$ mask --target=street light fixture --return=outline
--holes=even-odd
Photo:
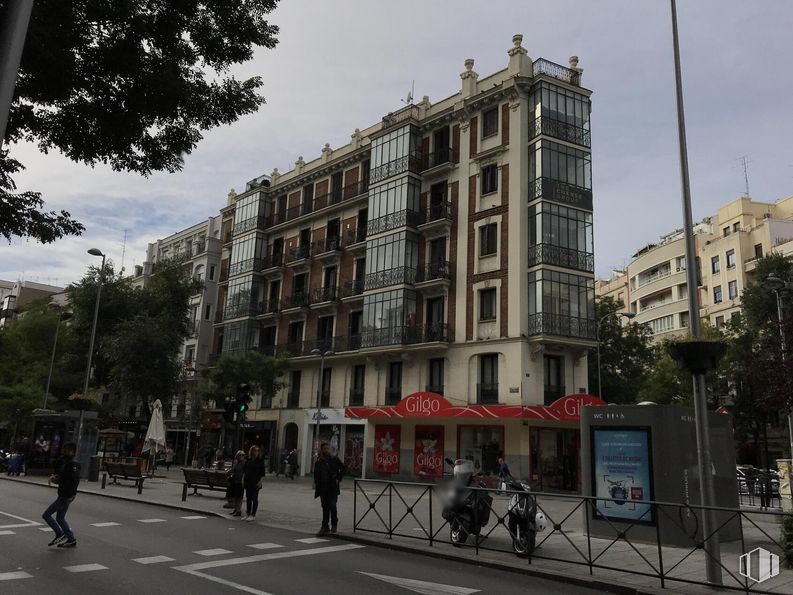
[[[56,327],[53,344],[49,369],[42,408],[46,410],[47,406],[48,398],[53,371],[59,333],[61,322],[72,318],[72,313],[62,311],[58,310],[58,321]]]
[[[321,404],[322,386],[324,374],[324,359],[335,354],[332,350],[323,351],[318,348],[314,348],[311,352],[311,354],[320,357],[319,377],[317,387],[317,409],[315,415],[315,426],[316,454],[318,457],[320,446],[319,438],[321,414]]]
[[[597,353],[598,388],[598,397],[602,399],[601,368],[600,332],[600,328],[603,320],[613,315],[627,319],[633,319],[636,315],[636,313],[628,311],[628,312],[607,313],[598,320],[596,327]]]

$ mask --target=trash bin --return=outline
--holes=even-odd
[[[87,481],[98,481],[101,464],[102,456],[98,455],[93,455],[95,456],[90,457],[88,468],[88,472]]]

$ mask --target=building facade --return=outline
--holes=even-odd
[[[0,317],[0,328],[10,324],[17,316],[23,307],[37,300],[43,299],[59,293],[63,292],[65,288],[33,282],[21,280],[16,282],[0,281]]]
[[[287,387],[270,402],[254,402],[246,422],[246,439],[300,451],[303,471],[309,471],[311,453],[319,438],[333,443],[354,473],[387,473],[374,466],[375,437],[383,434],[378,415],[393,416],[406,457],[388,476],[414,478],[421,474],[413,464],[413,443],[428,441],[447,456],[472,458],[480,471],[493,474],[497,456],[505,455],[516,474],[535,477],[550,487],[578,488],[578,435],[572,420],[538,412],[570,393],[587,393],[586,353],[595,340],[589,90],[583,88],[576,56],[567,68],[542,59],[531,61],[517,34],[508,53],[508,68],[483,78],[473,70],[474,60],[466,59],[459,92],[434,104],[426,97],[351,135],[351,143],[335,149],[326,144],[319,158],[308,162],[299,157],[293,170],[254,179],[221,210],[223,247],[214,352],[231,355],[251,349],[290,356]],[[452,407],[514,406],[510,419],[499,415],[462,422],[450,416],[436,416],[430,426],[395,415],[416,393]]]

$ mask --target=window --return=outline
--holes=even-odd
[[[185,357],[185,363],[189,363],[188,364],[193,362],[195,358],[195,346],[188,346],[187,348],[186,346]]]
[[[724,326],[724,316],[717,316],[715,319],[716,328],[719,329]]]
[[[498,474],[498,458],[504,454],[504,426],[491,426],[460,426],[458,430],[458,457],[473,461],[474,467],[480,475],[494,476]]]
[[[686,261],[685,256],[681,256],[676,258],[676,272],[685,271],[686,269]]]
[[[664,332],[668,331],[673,329],[673,316],[672,314],[656,319],[649,321],[647,325],[653,334]]]
[[[366,365],[357,365],[353,367],[352,376],[352,384],[350,398],[350,406],[362,406],[364,402],[364,391],[365,375]]]
[[[288,408],[299,408],[299,402],[301,379],[301,370],[295,370],[291,372],[291,378],[290,387],[288,392],[287,403]]]
[[[442,358],[429,359],[428,382],[426,389],[428,392],[432,392],[443,395],[444,387],[444,364],[445,360]]]
[[[720,285],[713,288],[713,300],[715,304],[721,303],[722,301],[722,290]]]
[[[300,343],[303,339],[304,321],[299,321],[291,322],[288,327],[288,342],[291,344]]]
[[[495,107],[484,112],[482,116],[483,123],[482,128],[482,135],[484,139],[497,133],[498,129],[498,108]]]
[[[592,213],[581,210],[565,207],[546,202],[542,202],[529,208],[529,245],[533,246],[541,244],[571,249],[589,254],[593,253]]]
[[[486,354],[480,356],[478,396],[479,403],[492,404],[498,402],[498,354]]]
[[[549,141],[544,141],[540,143],[534,143],[529,150],[529,177],[531,182],[541,177],[558,181],[587,190],[591,190],[591,157],[589,152],[573,148]]]
[[[396,405],[401,398],[402,363],[403,362],[389,362],[386,392],[386,405]]]
[[[738,297],[738,293],[737,280],[732,280],[734,281],[729,281],[728,286],[728,293],[729,299],[735,299]]]
[[[732,227],[732,231],[734,232],[738,232],[740,229],[740,224],[739,222],[735,222]]]
[[[327,345],[320,346],[320,348],[325,350],[330,349],[331,345],[330,341],[333,337],[333,333],[335,317],[333,316],[324,316],[317,319],[317,334],[319,340],[327,340]]]
[[[496,288],[488,288],[479,291],[479,322],[496,320]]]
[[[210,265],[209,270],[209,275],[208,277],[209,281],[213,281],[215,278],[216,266],[214,265]]]
[[[498,176],[498,169],[496,164],[490,164],[483,167],[480,172],[481,182],[481,195],[485,195],[496,191],[498,187],[497,174]]]
[[[763,251],[762,244],[758,244],[754,246],[754,257],[755,259],[759,259],[763,257]]]
[[[712,274],[719,274],[720,272],[720,264],[719,257],[714,255],[711,259],[711,266]]]
[[[207,304],[205,307],[205,314],[204,316],[205,320],[209,320],[211,316],[211,305]]]
[[[564,396],[565,390],[563,383],[563,358],[556,356],[544,356],[544,404],[549,405],[558,399]]]
[[[594,282],[591,278],[554,271],[548,269],[529,273],[529,313],[533,315],[539,313],[591,320],[595,320],[594,293]],[[586,324],[578,330],[590,333],[592,329],[591,325]],[[548,321],[554,316],[547,316]]]
[[[496,223],[491,223],[481,226],[479,229],[480,251],[480,256],[494,255],[497,251],[497,237],[498,227]]]
[[[730,235],[730,228],[731,227],[727,226],[723,228],[723,236],[725,237],[729,235]]]
[[[726,252],[727,269],[733,269],[736,265],[735,251],[736,250],[732,249]]]
[[[325,408],[329,408],[330,404],[331,379],[332,377],[332,368],[326,366],[323,370],[321,388],[321,407]]]

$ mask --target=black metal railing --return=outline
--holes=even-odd
[[[332,286],[321,287],[314,289],[311,295],[311,304],[336,301],[338,298],[338,288],[333,284]]]
[[[342,351],[341,347],[343,347],[338,339],[343,339],[343,337],[337,337],[332,336],[328,337],[320,338],[304,342],[304,351],[306,355],[317,355],[314,351],[318,351],[320,355],[330,351],[333,352]]]
[[[435,150],[425,154],[422,156],[421,165],[421,170],[425,171],[441,165],[453,163],[457,162],[457,157],[456,153],[452,147],[440,147]]]
[[[264,226],[266,218],[262,216],[256,216],[237,223],[233,226],[232,234],[235,235],[258,228],[260,228]]]
[[[364,290],[364,284],[363,279],[356,279],[356,280],[345,282],[340,291],[340,297],[344,298],[362,295]]]
[[[263,270],[266,269],[274,268],[283,266],[284,262],[284,253],[276,253],[274,254],[267,254],[261,261]]]
[[[452,277],[452,268],[450,265],[449,261],[438,261],[420,265],[417,269],[414,282],[418,283],[435,280],[450,280]]]
[[[368,221],[367,226],[367,236],[369,236],[404,226],[415,227],[420,223],[421,217],[419,212],[405,209],[397,212],[388,214]]]
[[[401,400],[402,394],[401,387],[386,387],[384,393],[385,401],[385,405],[395,405]]]
[[[337,236],[333,236],[314,242],[314,255],[318,255],[334,251],[342,250],[342,242],[340,237]]]
[[[594,272],[594,255],[591,253],[584,252],[569,248],[560,247],[547,244],[537,244],[529,247],[529,266],[534,266],[540,264],[548,264],[590,272]]]
[[[273,298],[262,301],[258,305],[258,314],[270,314],[279,312],[281,307],[281,300],[278,298]]]
[[[431,392],[442,395],[444,394],[444,384],[428,384],[424,386],[426,392]]]
[[[591,319],[582,318],[571,316],[547,313],[537,313],[529,316],[529,335],[539,335],[543,334],[567,337],[587,339],[596,339],[596,321]]]
[[[229,268],[228,272],[229,276],[232,276],[249,272],[256,270],[260,270],[262,267],[262,259],[258,258],[251,258],[232,264]]]
[[[342,189],[343,200],[349,200],[367,193],[368,192],[369,184],[368,180],[365,180],[353,183],[346,186]]]
[[[290,248],[287,254],[286,262],[290,263],[305,259],[311,257],[312,248],[312,244],[307,244],[303,245]]]
[[[358,228],[350,229],[346,231],[344,245],[347,246],[361,242],[365,242],[367,235],[367,227],[360,227]]]
[[[420,221],[421,224],[431,223],[438,221],[451,221],[453,217],[452,203],[448,201],[444,201],[439,203],[431,204],[426,208]]]
[[[533,61],[533,76],[545,75],[568,83],[575,86],[580,86],[580,81],[581,77],[578,71],[571,69],[542,58]]]
[[[498,383],[477,383],[477,402],[480,404],[497,404],[499,395],[498,390]]]
[[[275,345],[260,345],[257,347],[257,351],[262,354],[272,357],[276,355],[278,351],[278,347]]]
[[[360,349],[362,345],[362,339],[361,334],[352,334],[346,337],[347,351],[352,351]]]
[[[311,352],[306,350],[306,342],[302,341],[292,341],[277,347],[277,352],[279,355],[283,355],[291,357],[297,357],[307,355]]]
[[[548,178],[538,178],[530,182],[530,200],[537,198],[542,198],[562,203],[573,207],[592,211],[593,204],[591,190]]]
[[[500,488],[470,487],[478,506],[473,507],[473,525],[482,527],[473,535],[465,535],[462,542],[452,543],[452,531],[457,525],[454,514],[442,516],[447,485],[370,479],[354,479],[353,532],[379,535],[393,544],[399,542],[424,541],[431,547],[457,546],[478,555],[488,551],[492,562],[500,553],[514,561],[516,553],[524,558],[524,563],[538,570],[558,571],[559,563],[564,564],[565,574],[587,580],[614,581],[621,575],[634,586],[640,581],[649,588],[661,587],[677,593],[685,585],[700,585],[711,589],[706,561],[712,560],[722,576],[721,590],[750,593],[781,593],[793,578],[793,571],[780,564],[779,574],[762,582],[743,576],[757,571],[757,547],[785,558],[791,556],[780,536],[779,526],[791,513],[631,499],[630,505],[639,511],[631,518],[614,518],[606,512],[625,506],[625,499],[575,495],[562,493],[526,492]],[[547,520],[547,528],[521,541],[521,532],[511,519],[521,498],[528,498],[528,504],[543,513]],[[704,515],[715,517],[716,525],[710,534],[704,534]],[[717,532],[722,540],[719,554],[712,550],[712,538]],[[756,558],[746,565],[741,558],[747,554]]]
[[[403,284],[415,284],[416,269],[408,267],[397,267],[388,270],[371,273],[366,275],[365,280],[365,290],[376,289],[392,285]]]
[[[356,388],[354,387],[350,389],[349,396],[349,406],[363,406],[364,402],[364,388]]]
[[[372,347],[394,345],[411,345],[435,342],[449,342],[448,323],[432,323],[423,325],[409,325],[386,327],[364,330],[361,335],[361,347]]]
[[[282,308],[284,309],[302,307],[307,307],[310,302],[308,293],[303,292],[299,292],[292,294],[285,297],[282,302]]]
[[[544,385],[544,404],[549,405],[560,398],[566,395],[565,389],[566,387],[562,385]]]
[[[591,147],[591,135],[590,131],[584,128],[558,120],[546,117],[539,117],[530,123],[529,134],[530,140],[542,134],[572,143],[587,147]]]
[[[376,183],[391,177],[408,171],[416,173],[420,173],[421,169],[422,159],[420,154],[412,154],[403,156],[372,169],[370,173],[370,183]]]
[[[411,119],[418,120],[419,118],[419,110],[418,106],[411,104],[388,114],[382,118],[382,123],[383,129]]]
[[[780,478],[776,475],[753,468],[742,472],[737,478],[739,504],[743,507],[758,507],[762,509],[781,509]]]

